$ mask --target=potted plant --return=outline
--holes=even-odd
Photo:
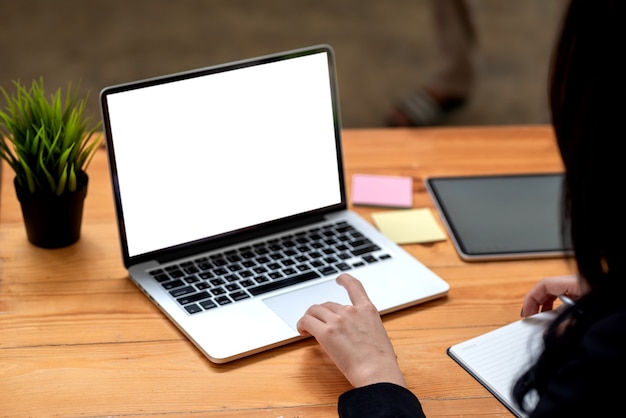
[[[94,135],[102,122],[92,123],[92,117],[86,117],[85,109],[87,96],[82,98],[78,96],[78,91],[69,83],[64,95],[60,87],[49,98],[45,95],[43,77],[33,81],[29,88],[18,81],[13,81],[16,91],[12,96],[1,86],[0,90],[6,101],[6,107],[0,111],[0,157],[8,162],[15,174],[14,183],[16,194],[21,206],[28,239],[32,244],[46,248],[58,248],[70,245],[79,239],[82,220],[83,205],[88,185],[86,170],[101,141],[100,137]]]

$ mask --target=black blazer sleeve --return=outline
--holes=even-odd
[[[339,418],[385,418],[389,417],[398,418],[425,418],[420,402],[414,394],[407,389],[397,385],[389,383],[379,383],[359,388],[353,389],[341,395],[338,404]]]

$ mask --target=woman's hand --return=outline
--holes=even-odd
[[[311,306],[297,324],[299,332],[303,335],[313,335],[339,369],[354,387],[359,387],[384,382],[394,383],[404,387],[406,383],[397,362],[395,353],[377,310],[370,300],[361,283],[351,275],[343,274],[337,278],[337,283],[345,287],[353,305],[342,305],[332,302]]]
[[[555,299],[562,295],[566,296],[574,301],[580,297],[582,293],[580,282],[577,275],[567,275],[541,279],[526,295],[524,299],[521,314],[522,317],[526,317],[541,311],[547,311],[552,310]]]

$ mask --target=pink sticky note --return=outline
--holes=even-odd
[[[366,205],[388,207],[393,207],[408,208],[412,207],[412,200],[413,196],[412,189],[412,178],[408,177],[356,174],[352,178],[353,182],[352,187],[352,203],[355,205]]]

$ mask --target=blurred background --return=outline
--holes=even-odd
[[[345,128],[382,127],[395,101],[418,87],[436,68],[438,54],[429,0],[34,0],[0,0],[0,85],[13,92],[12,80],[19,79],[26,84],[43,75],[47,91],[80,82],[84,92],[90,91],[88,111],[100,119],[98,92],[105,86],[321,43],[329,43],[335,49],[343,124]],[[446,125],[531,124],[547,122],[546,84],[550,54],[564,4],[556,0],[476,0],[475,4],[480,60],[476,90],[466,105],[446,119]],[[0,96],[0,106],[6,102]]]

